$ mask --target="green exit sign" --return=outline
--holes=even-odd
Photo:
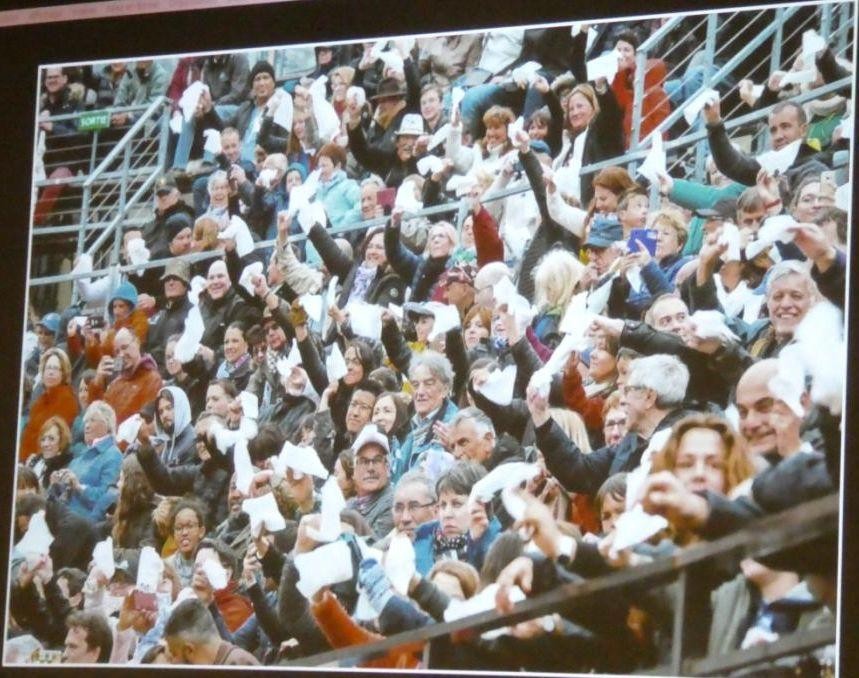
[[[79,131],[92,131],[104,129],[110,127],[110,114],[108,110],[102,110],[83,113],[80,118],[78,127]]]

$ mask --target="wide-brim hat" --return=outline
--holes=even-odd
[[[397,79],[392,77],[382,78],[379,84],[376,94],[369,98],[373,101],[386,98],[405,98],[407,94],[404,84]]]

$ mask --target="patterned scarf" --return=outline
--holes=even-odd
[[[467,555],[467,539],[465,535],[460,535],[453,537],[445,537],[440,526],[433,533],[433,542],[432,546],[433,550],[434,561],[443,560],[465,560]]]
[[[250,353],[245,353],[234,363],[230,364],[227,360],[224,360],[219,367],[216,374],[216,378],[220,379],[225,378],[229,378],[247,362],[250,360]]]
[[[376,266],[368,267],[363,264],[357,268],[356,273],[347,303],[351,303],[357,301],[365,301],[371,284],[375,278],[377,270]]]

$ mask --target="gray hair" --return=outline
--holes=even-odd
[[[212,191],[216,182],[221,181],[229,182],[228,176],[226,171],[222,170],[215,170],[209,177],[207,184],[207,191],[210,195]]]
[[[490,433],[493,439],[496,438],[496,432],[492,421],[483,411],[476,407],[468,407],[459,410],[448,424],[451,429],[463,421],[468,420],[472,421],[476,429],[479,436],[481,436],[488,432]]]
[[[412,358],[409,370],[409,378],[412,379],[415,371],[418,367],[425,367],[435,377],[440,379],[449,389],[453,382],[453,370],[450,362],[445,356],[435,351],[428,350],[416,355]]]
[[[811,276],[810,271],[805,263],[795,260],[784,260],[772,266],[767,276],[765,291],[766,296],[769,297],[773,284],[777,281],[790,275],[797,275],[802,278],[809,294],[815,297],[821,297],[816,283]]]
[[[112,436],[116,431],[116,415],[114,409],[106,402],[102,400],[94,400],[87,408],[84,414],[84,421],[96,418],[104,422],[107,426]]]
[[[422,486],[425,491],[427,496],[432,502],[436,502],[437,498],[434,481],[421,470],[415,469],[403,474],[394,488],[394,492],[405,486],[414,484]]]
[[[628,387],[634,386],[647,388],[652,390],[657,394],[656,406],[661,409],[668,409],[679,406],[684,400],[689,380],[689,370],[676,356],[664,354],[657,354],[636,359],[631,363],[626,385]]]
[[[385,184],[382,178],[375,174],[372,174],[360,182],[360,187],[363,188],[366,186],[375,186],[381,190],[385,188]]]

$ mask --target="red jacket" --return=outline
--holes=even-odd
[[[238,589],[237,581],[231,580],[226,588],[214,591],[214,600],[219,611],[229,631],[233,634],[253,613],[253,607],[250,601],[244,597],[234,592]]]
[[[473,218],[473,227],[478,269],[493,261],[504,261],[504,247],[499,232],[498,224],[484,206]]]
[[[19,450],[19,461],[23,461],[32,454],[39,451],[39,435],[42,425],[52,416],[58,416],[71,426],[78,412],[78,403],[73,390],[69,384],[62,384],[46,390],[35,400],[31,403],[28,421],[21,435],[21,442]]]
[[[661,59],[648,59],[645,65],[644,94],[642,102],[641,121],[639,139],[643,139],[664,120],[668,117],[671,111],[670,101],[663,85],[666,77],[666,65]],[[611,86],[619,106],[623,112],[623,125],[624,143],[625,149],[630,147],[634,101],[634,82],[635,68],[619,70],[616,74]]]
[[[604,399],[599,396],[587,398],[579,371],[574,366],[565,368],[563,375],[562,388],[564,403],[571,410],[580,414],[588,430],[601,431],[603,424],[603,413]]]

